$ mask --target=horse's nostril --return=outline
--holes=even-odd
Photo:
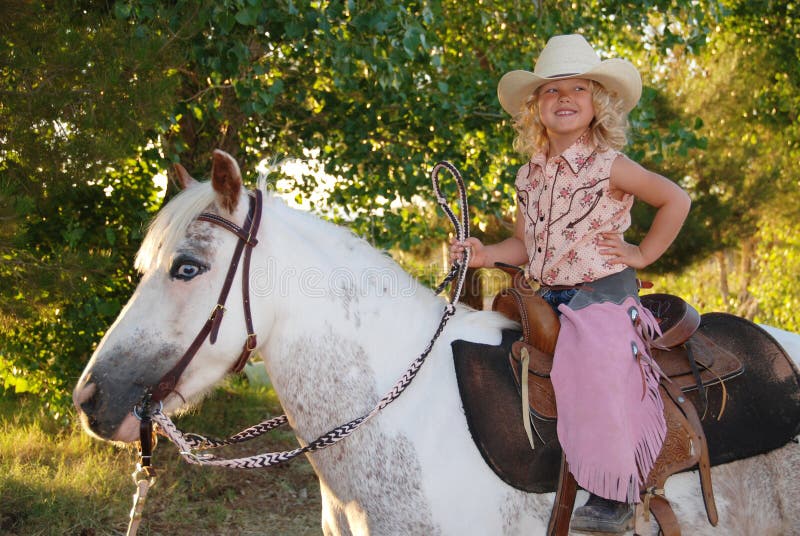
[[[76,408],[80,410],[83,406],[87,404],[93,397],[96,391],[96,384],[92,383],[88,383],[81,388],[78,388],[74,391],[73,396],[73,401]]]

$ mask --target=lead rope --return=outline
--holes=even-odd
[[[135,410],[135,414],[140,421],[140,442],[139,459],[132,476],[136,489],[133,499],[133,505],[129,515],[129,522],[126,536],[135,536],[137,532],[142,519],[145,502],[149,490],[155,482],[156,476],[156,470],[151,466],[152,450],[156,442],[151,418],[150,399],[149,395],[143,400],[141,411]]]
[[[384,395],[370,412],[329,431],[307,445],[288,451],[265,453],[241,458],[223,459],[208,453],[200,453],[196,451],[216,448],[253,439],[289,421],[285,415],[270,419],[248,428],[224,440],[215,439],[196,434],[182,433],[160,408],[152,411],[151,418],[159,427],[159,431],[175,444],[184,460],[192,464],[242,468],[254,468],[269,467],[289,460],[301,454],[312,452],[326,448],[347,437],[399,397],[413,380],[428,356],[448,321],[455,313],[457,303],[464,286],[471,251],[467,248],[462,259],[453,263],[450,270],[436,290],[436,294],[440,294],[448,284],[455,279],[455,286],[446,306],[436,331],[423,352],[411,364],[390,390]],[[462,176],[450,162],[443,161],[436,164],[430,173],[437,202],[442,208],[455,228],[456,236],[460,242],[469,237],[469,219],[466,189]],[[449,171],[455,179],[459,197],[460,222],[448,205],[440,189],[438,175],[443,168]]]

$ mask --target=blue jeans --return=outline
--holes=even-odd
[[[550,304],[557,314],[561,314],[558,310],[558,305],[569,303],[577,293],[579,289],[566,289],[562,290],[545,290],[540,294],[542,298]]]

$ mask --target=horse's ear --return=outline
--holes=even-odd
[[[194,178],[192,178],[185,168],[180,164],[177,163],[173,165],[173,169],[177,179],[178,184],[182,191],[198,183]]]
[[[214,189],[220,196],[220,203],[224,209],[232,213],[235,209],[238,202],[242,184],[241,174],[237,163],[230,155],[220,150],[213,151],[212,176],[212,185]]]

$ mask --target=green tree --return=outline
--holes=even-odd
[[[62,415],[71,385],[97,340],[118,312],[135,279],[129,263],[141,238],[143,223],[156,206],[157,194],[152,182],[159,158],[155,150],[145,148],[149,135],[174,106],[175,76],[162,69],[158,59],[170,53],[163,50],[167,40],[160,36],[141,36],[127,30],[127,25],[103,12],[73,3],[10,1],[0,7],[0,56],[3,62],[0,83],[0,208],[4,220],[0,233],[0,334],[0,377],[6,389],[39,393],[53,404],[53,414]]]
[[[698,55],[674,57],[668,87],[676,95],[675,104],[702,118],[704,125],[700,131],[708,141],[708,150],[696,153],[682,165],[694,197],[693,215],[702,219],[712,238],[715,254],[709,261],[701,262],[674,284],[694,297],[708,309],[725,310],[759,321],[794,329],[798,327],[797,294],[792,289],[800,271],[796,261],[799,253],[797,240],[800,199],[797,180],[797,163],[800,159],[800,79],[796,67],[800,57],[800,22],[796,5],[791,3],[730,1],[724,3],[727,14],[708,36],[708,44]]]

